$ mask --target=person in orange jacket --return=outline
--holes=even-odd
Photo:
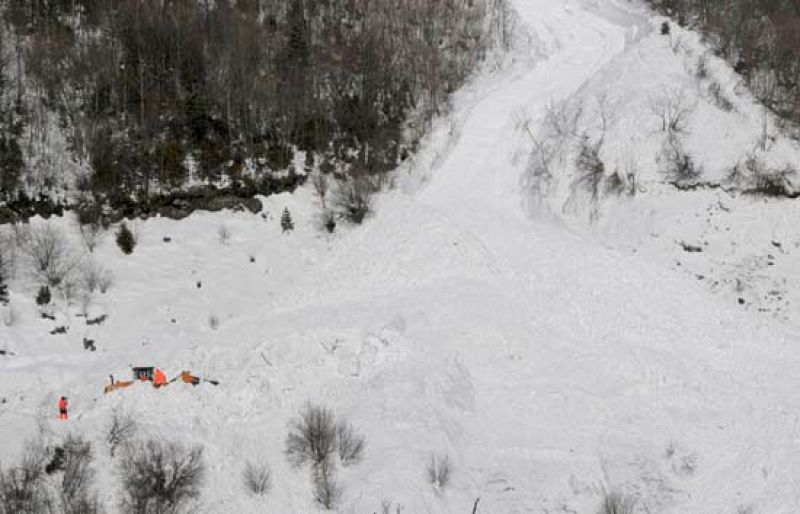
[[[167,385],[167,378],[164,372],[160,368],[156,368],[154,374],[154,387],[158,388]]]
[[[59,419],[64,420],[68,420],[68,400],[65,396],[61,396],[58,405],[60,414],[59,415]]]

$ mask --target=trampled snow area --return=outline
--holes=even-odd
[[[607,202],[595,226],[581,225],[559,208],[569,193],[558,188],[543,202],[531,202],[525,179],[530,168],[531,134],[542,121],[548,105],[609,92],[621,121],[608,132],[608,162],[630,150],[647,159],[648,131],[626,110],[635,84],[619,84],[626,75],[655,76],[682,57],[656,33],[659,21],[628,0],[514,0],[514,5],[532,40],[532,56],[502,71],[486,74],[457,94],[452,118],[441,121],[395,190],[378,199],[375,215],[359,228],[343,228],[331,237],[320,230],[311,188],[265,199],[265,216],[238,213],[197,213],[180,222],[157,218],[134,224],[139,242],[132,256],[123,256],[109,234],[93,256],[114,272],[115,283],[106,295],[96,294],[91,314],[107,313],[106,323],[91,327],[61,300],[56,322],[38,318],[33,285],[21,269],[11,286],[15,323],[0,327],[0,347],[14,353],[0,358],[0,456],[10,460],[39,428],[53,442],[73,430],[95,442],[101,497],[113,513],[121,460],[110,461],[103,440],[113,409],[135,413],[142,434],[204,445],[210,472],[197,513],[316,512],[308,468],[292,469],[283,453],[288,422],[309,402],[329,406],[364,432],[368,448],[361,463],[337,470],[342,513],[380,513],[382,501],[403,505],[405,513],[466,513],[480,497],[478,513],[565,512],[594,513],[605,491],[619,490],[637,499],[639,513],[794,513],[800,511],[800,340],[792,332],[800,316],[781,322],[713,292],[694,276],[670,269],[677,254],[690,270],[714,267],[734,241],[759,241],[759,248],[742,248],[734,259],[771,252],[784,261],[785,290],[795,295],[797,227],[788,222],[798,209],[792,202],[764,204],[718,191],[679,193],[643,172],[643,192],[631,199]],[[103,395],[108,373],[126,379],[131,366],[160,366],[172,377],[185,368],[221,382],[219,386],[174,384],[158,391],[142,384]],[[246,495],[240,475],[247,459],[267,461],[273,473],[273,488],[265,498]],[[724,218],[705,253],[687,255],[674,241],[713,231],[714,223],[692,215],[716,204],[726,207],[713,215]],[[431,455],[447,454],[453,467],[451,485],[435,491],[424,472]],[[62,393],[70,397],[72,420],[58,421],[55,404]],[[279,219],[284,206],[294,215],[295,231],[282,235]],[[742,107],[738,116],[757,135],[761,122]],[[706,168],[722,169],[724,158],[708,147]],[[62,226],[78,239],[74,219],[48,221]],[[706,272],[722,282],[740,268]],[[621,135],[644,141],[622,150]],[[83,350],[83,337],[96,340],[97,352]],[[224,245],[217,234],[223,224],[232,236]],[[59,323],[69,325],[67,334],[49,335]],[[777,149],[775,160],[795,149]]]

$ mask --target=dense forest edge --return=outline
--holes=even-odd
[[[337,198],[339,214],[359,222],[368,210],[369,196],[386,185],[388,173],[414,152],[433,119],[447,110],[449,98],[493,50],[509,48],[512,14],[504,0],[402,0],[398,2],[279,0],[239,0],[224,2],[185,0],[146,1],[140,0],[0,0],[0,185],[0,223],[37,214],[47,216],[73,206],[94,213],[99,205],[119,218],[159,213],[180,218],[195,208],[222,208],[242,205],[236,200],[292,190],[312,176],[323,199],[329,189]]]

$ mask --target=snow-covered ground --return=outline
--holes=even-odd
[[[0,347],[14,353],[0,358],[0,456],[10,459],[39,428],[53,441],[73,430],[95,441],[102,499],[114,511],[120,461],[109,462],[103,440],[113,410],[134,412],[143,433],[204,445],[210,472],[197,513],[316,512],[308,469],[292,469],[283,452],[288,423],[308,401],[331,407],[367,436],[363,462],[336,471],[343,494],[338,510],[344,513],[379,513],[383,501],[404,505],[404,513],[465,513],[480,498],[478,512],[594,512],[605,491],[618,490],[637,498],[639,513],[792,513],[800,511],[800,341],[794,334],[800,314],[789,302],[782,321],[758,312],[761,292],[775,288],[785,303],[798,295],[796,203],[755,200],[718,191],[680,192],[662,182],[654,158],[660,137],[645,111],[646,89],[684,83],[683,52],[657,33],[661,21],[628,0],[514,0],[514,5],[534,44],[515,66],[481,76],[456,96],[453,115],[439,123],[410,168],[400,171],[399,187],[378,199],[375,215],[362,226],[328,235],[318,227],[316,200],[309,189],[265,199],[264,217],[241,213],[197,213],[180,222],[154,218],[134,225],[139,241],[133,255],[123,256],[109,234],[92,257],[114,272],[114,286],[94,298],[91,314],[107,313],[106,323],[91,327],[60,299],[56,321],[40,319],[33,300],[35,289],[20,263],[11,288],[15,322],[0,327]],[[640,165],[640,192],[632,198],[604,200],[595,224],[561,208],[569,196],[569,165],[547,198],[530,198],[529,176],[533,138],[539,137],[548,106],[597,98],[605,92],[613,103],[616,123],[607,128],[605,162],[632,155]],[[725,161],[739,157],[700,138],[702,122],[731,128],[731,149],[741,149],[747,129],[757,136],[762,121],[740,98],[739,125],[697,109],[688,138],[712,177],[724,175]],[[175,384],[158,391],[140,384],[104,396],[108,373],[124,378],[137,365],[159,365],[172,377],[185,368],[220,381],[219,387]],[[273,488],[265,498],[246,495],[240,475],[247,459],[267,461],[273,473]],[[451,485],[440,491],[428,484],[425,469],[431,455],[447,455],[453,467]],[[72,420],[58,421],[55,401],[64,393],[72,400]],[[294,215],[295,231],[283,235],[279,219],[284,206]],[[769,159],[791,158],[794,148],[779,140]],[[61,226],[79,241],[74,220],[50,220]],[[83,337],[96,340],[97,352],[83,350]],[[680,242],[701,246],[704,252],[685,253]],[[49,335],[60,323],[70,326],[67,334]],[[218,231],[223,224],[232,236],[223,244]],[[686,48],[700,48],[686,33]],[[714,74],[726,71],[722,63],[713,63]]]

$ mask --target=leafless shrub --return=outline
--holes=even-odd
[[[251,462],[247,462],[243,474],[244,483],[246,490],[253,494],[260,495],[266,494],[271,486],[271,472],[266,464],[254,464]]]
[[[109,273],[104,267],[92,259],[84,260],[80,270],[80,284],[85,291],[91,294],[95,292],[100,286],[104,276]]]
[[[432,484],[435,489],[440,490],[446,488],[450,482],[451,468],[448,455],[438,456],[432,454],[427,469],[427,473],[428,481]]]
[[[692,158],[684,148],[681,139],[675,134],[671,134],[665,139],[660,157],[661,159],[664,173],[669,181],[674,184],[683,185],[690,184],[697,181],[702,174],[702,168],[694,162]]]
[[[54,506],[45,481],[44,469],[46,460],[46,454],[41,445],[33,443],[27,443],[22,458],[18,465],[5,469],[0,468],[0,514],[37,514],[50,512]]]
[[[363,435],[359,434],[353,426],[347,422],[341,421],[336,428],[336,438],[340,460],[344,466],[357,462],[362,458],[365,446],[365,440]]]
[[[660,95],[651,96],[649,100],[651,113],[661,120],[661,131],[666,132],[671,135],[685,133],[688,127],[689,119],[696,109],[696,105],[690,101],[684,90],[663,90]]]
[[[605,173],[605,166],[599,155],[602,141],[595,143],[590,142],[588,137],[584,136],[581,141],[578,155],[575,164],[579,176],[573,181],[570,195],[565,204],[565,209],[574,210],[581,206],[588,206],[590,219],[596,219],[599,212],[599,200]],[[585,204],[580,200],[586,198]]]
[[[167,443],[154,440],[126,445],[125,465],[121,470],[123,500],[121,504],[121,511],[126,514],[156,513],[161,514],[176,514],[187,511],[190,502],[199,496],[205,473],[202,447],[196,446],[188,449],[176,443]]]
[[[314,499],[327,509],[333,509],[340,497],[341,491],[334,479],[335,466],[329,457],[337,451],[344,466],[358,461],[363,452],[364,438],[350,425],[343,421],[337,424],[333,414],[329,409],[308,404],[299,417],[292,421],[286,443],[286,453],[291,465],[298,466],[310,461],[312,468]]]
[[[48,225],[44,225],[31,230],[29,239],[23,248],[29,259],[35,276],[51,287],[63,286],[78,263],[71,250],[63,233]]]
[[[91,468],[92,454],[90,442],[78,436],[68,436],[62,445],[64,458],[63,463],[63,470],[58,488],[58,492],[62,514],[92,514],[100,511],[98,500],[91,489],[94,477],[94,472]]]
[[[377,190],[370,177],[365,174],[359,174],[349,178],[345,183],[340,183],[334,200],[337,209],[344,218],[355,224],[361,224],[370,211],[372,203],[372,198]]]
[[[310,461],[314,466],[319,466],[328,459],[329,455],[336,451],[337,438],[336,422],[332,412],[327,408],[308,404],[299,417],[292,422],[286,442],[286,453],[291,463],[296,467]]]
[[[523,178],[523,186],[526,190],[529,200],[533,202],[539,202],[547,197],[554,180],[552,165],[559,154],[560,144],[556,141],[556,137],[549,135],[540,136],[535,134],[529,116],[516,115],[518,128],[526,133],[531,141],[532,147],[528,165]]]
[[[135,419],[130,413],[116,409],[112,412],[112,416],[108,426],[106,437],[106,441],[109,447],[110,456],[114,457],[116,452],[119,447],[126,445],[131,441],[135,434],[137,429],[137,424]]]
[[[333,468],[326,459],[319,466],[315,466],[314,470],[314,500],[328,510],[332,510],[336,505],[341,497],[342,492],[340,487],[336,483],[333,474]]]
[[[596,514],[634,514],[635,502],[634,500],[619,493],[609,493],[604,496],[603,501]]]
[[[230,243],[231,235],[230,229],[224,224],[220,224],[218,228],[217,233],[219,242],[223,245],[227,246]]]
[[[551,102],[547,105],[544,123],[545,130],[549,131],[551,135],[562,141],[571,138],[578,137],[577,126],[583,112],[583,108],[581,104],[576,105],[568,101],[556,102]]]

